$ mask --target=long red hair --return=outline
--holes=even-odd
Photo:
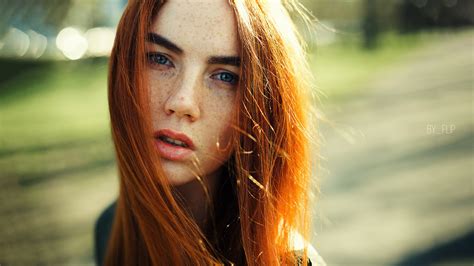
[[[146,71],[145,41],[150,25],[164,1],[152,0],[135,0],[129,2],[118,25],[115,43],[110,59],[108,89],[112,134],[115,147],[120,179],[120,188],[115,217],[105,259],[105,265],[207,265],[215,264],[278,265],[297,265],[293,253],[292,232],[297,232],[305,239],[309,239],[311,224],[310,199],[311,195],[309,115],[310,109],[309,81],[310,73],[306,64],[304,49],[284,5],[276,1],[262,0],[235,0],[229,2],[235,13],[241,45],[241,76],[237,95],[239,105],[236,113],[232,145],[233,155],[225,165],[228,177],[222,183],[219,202],[225,202],[225,206],[217,204],[211,209],[214,224],[212,232],[202,232],[176,199],[159,163],[160,159],[153,147],[151,116],[145,75]],[[303,249],[303,261],[307,261],[307,245]]]

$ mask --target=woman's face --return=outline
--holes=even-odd
[[[159,153],[164,171],[172,185],[180,185],[196,179],[196,175],[207,178],[217,175],[219,169],[230,156],[230,149],[225,149],[230,143],[231,126],[239,77],[240,50],[234,13],[226,0],[170,0],[162,7],[154,20],[147,38],[148,84],[150,92],[155,143]]]

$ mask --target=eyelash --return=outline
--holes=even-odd
[[[154,52],[150,52],[146,54],[148,62],[153,65],[161,65],[169,67],[174,67],[174,65],[170,59],[164,55],[159,53]],[[221,81],[230,85],[236,85],[239,79],[239,76],[230,72],[220,72],[212,75],[211,76],[212,79],[215,79]],[[227,79],[228,80],[224,80],[223,75],[226,75]],[[162,61],[160,63],[160,60],[165,60],[164,62]]]
[[[236,85],[238,81],[238,75],[228,72],[221,72],[211,75],[211,78],[220,80],[221,81],[230,85]],[[231,80],[229,81],[227,81],[223,80],[222,75],[229,75]],[[217,77],[219,76],[222,78],[214,78]]]
[[[172,62],[166,56],[159,53],[151,52],[146,54],[148,62],[153,65],[162,65],[170,67],[172,67],[174,66]],[[167,60],[164,62],[160,62],[160,60],[164,60],[162,59]]]

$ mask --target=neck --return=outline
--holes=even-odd
[[[202,183],[196,179],[183,185],[175,186],[175,191],[180,199],[182,200],[183,206],[189,213],[203,232],[207,232],[209,213],[213,206],[214,198],[220,180],[224,171],[220,169],[210,175],[202,178]]]

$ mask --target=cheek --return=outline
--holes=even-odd
[[[173,81],[172,79],[160,77],[155,75],[148,79],[148,93],[150,101],[152,116],[153,124],[154,128],[158,126],[158,122],[161,118],[160,117],[164,112],[164,105],[173,85]]]
[[[208,109],[207,111],[209,115],[208,119],[207,132],[211,139],[212,151],[220,158],[224,158],[228,157],[230,153],[229,149],[231,134],[232,136],[233,112],[235,103],[233,94],[230,94],[225,97],[221,97],[220,99],[208,104]]]
[[[159,103],[163,103],[166,99],[166,95],[169,95],[169,93],[174,84],[174,79],[171,77],[166,77],[160,74],[151,74],[153,75],[149,76],[147,84],[148,84],[148,88],[150,97],[152,103],[158,104]]]

